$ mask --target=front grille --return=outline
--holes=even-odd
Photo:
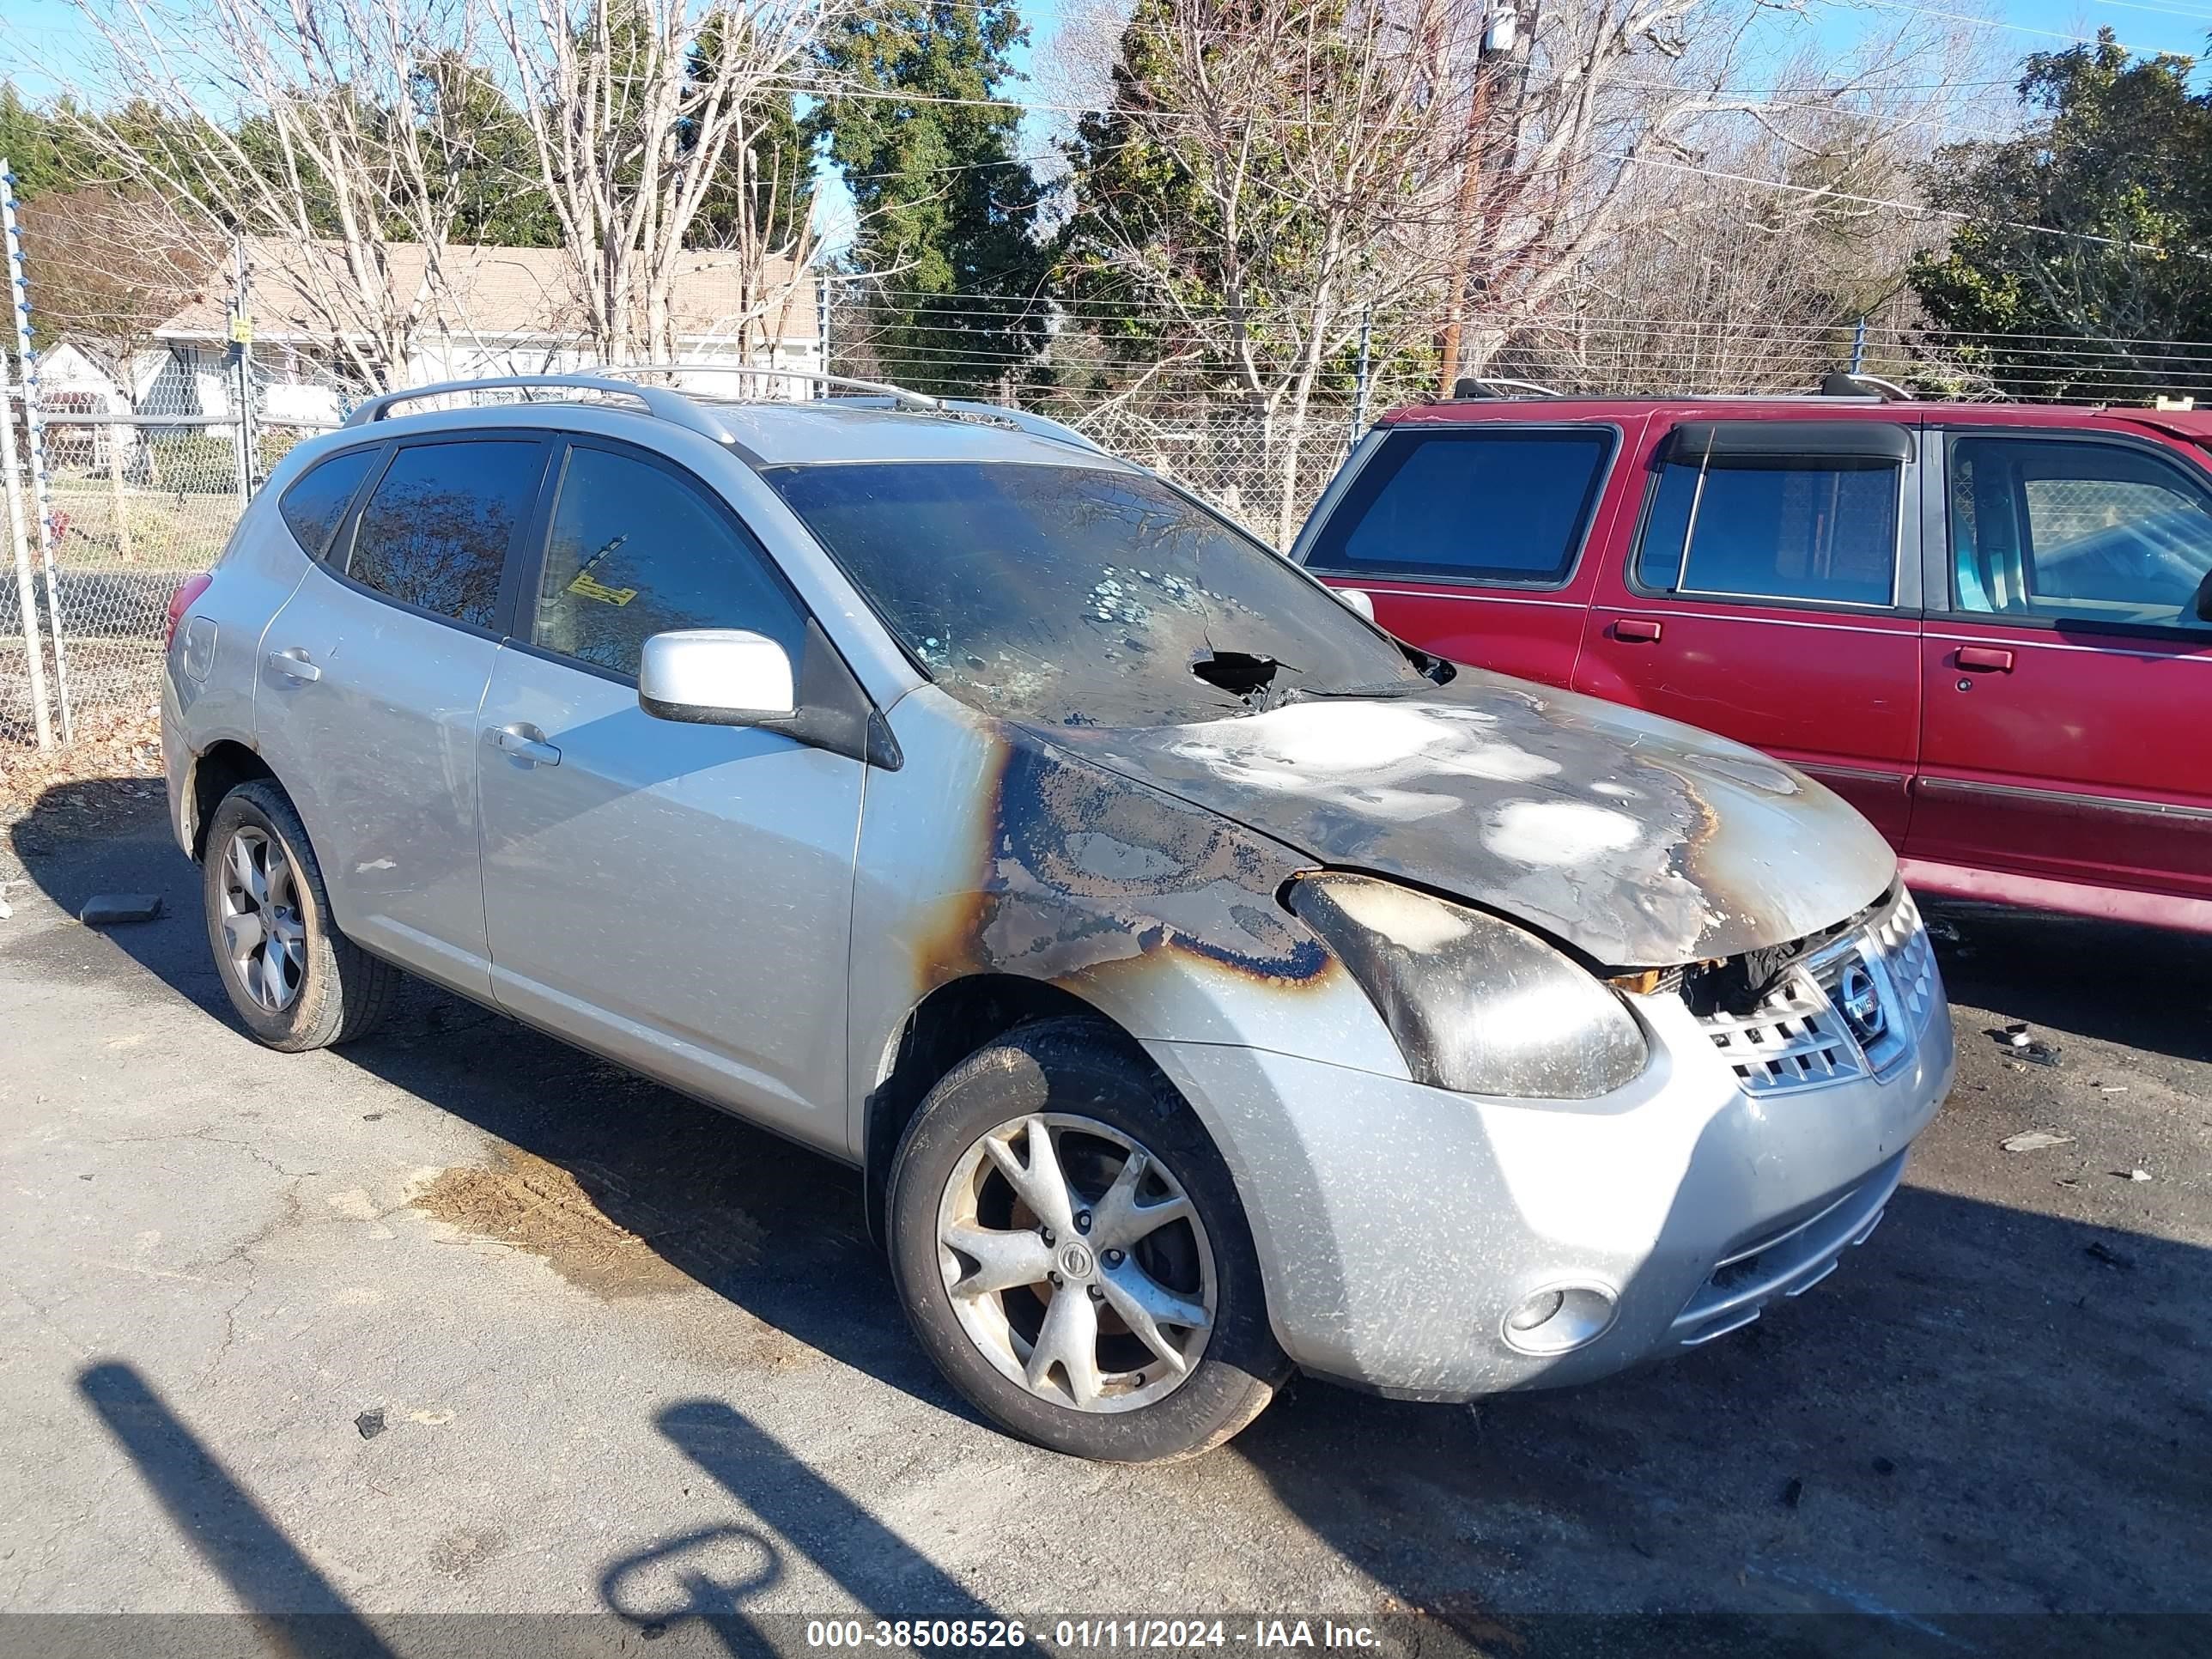
[[[1720,1009],[1699,1021],[1747,1091],[1755,1092],[1833,1082],[1864,1075],[1860,1054],[1824,989],[1795,967],[1750,1014],[1740,1017]]]
[[[1751,1013],[1739,1016],[1721,1009],[1699,1017],[1699,1024],[1749,1094],[1812,1087],[1868,1077],[1884,1078],[1909,1058],[1941,990],[1932,949],[1913,901],[1900,887],[1892,901],[1836,933],[1793,965]],[[1881,1030],[1864,1038],[1854,1030],[1841,1010],[1844,981],[1855,968],[1864,968],[1882,1013]]]

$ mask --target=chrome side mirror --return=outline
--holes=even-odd
[[[1376,621],[1375,611],[1371,597],[1362,589],[1346,587],[1338,587],[1330,589],[1336,598],[1348,608],[1371,623]]]
[[[656,718],[686,723],[746,725],[791,718],[796,708],[792,660],[781,645],[758,633],[738,629],[668,631],[648,637],[642,647],[638,678],[639,705]]]

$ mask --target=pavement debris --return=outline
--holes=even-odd
[[[363,1411],[356,1417],[354,1423],[362,1438],[365,1440],[372,1439],[385,1431],[386,1425],[386,1412],[381,1407]]]
[[[79,915],[80,921],[89,927],[151,921],[161,915],[162,901],[159,895],[145,893],[112,893],[97,895],[87,900]]]
[[[2120,1178],[2134,1182],[2147,1182],[2154,1179],[2148,1170],[2139,1167],[2125,1170],[2112,1170],[2112,1174]]]
[[[2010,1153],[2022,1153],[2072,1143],[2074,1136],[2037,1130],[2021,1133],[2009,1137],[2000,1143],[2002,1150]]]
[[[1780,1500],[1784,1507],[1795,1510],[1800,1507],[1804,1492],[1804,1482],[1802,1478],[1793,1476],[1786,1483],[1783,1490]]]
[[[2101,1241],[2093,1241],[2084,1247],[2084,1252],[2093,1259],[2106,1265],[2124,1271],[2132,1271],[2136,1265],[2134,1259],[2126,1254],[2114,1249]]]

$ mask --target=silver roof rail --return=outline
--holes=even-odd
[[[994,420],[1039,437],[1078,447],[1092,453],[1108,453],[1094,439],[1060,422],[1009,405],[1001,405],[966,399],[946,398],[936,400],[938,410],[949,414]],[[839,397],[830,400],[853,408],[896,408],[898,400],[888,395],[878,395]]]
[[[345,422],[348,427],[363,426],[388,417],[392,409],[401,403],[444,395],[499,389],[554,389],[595,391],[633,398],[651,416],[702,434],[718,443],[729,442],[731,435],[708,410],[676,391],[594,375],[580,374],[506,376],[453,380],[388,392],[367,399],[355,409]]]
[[[845,388],[905,404],[937,411],[947,406],[943,400],[891,384],[811,370],[708,360],[688,360],[663,364],[629,365],[602,370],[608,374],[629,375],[700,372],[774,377],[830,387]]]
[[[1069,443],[1095,453],[1106,453],[1096,441],[1076,428],[1051,418],[1008,405],[1000,405],[970,400],[944,399],[943,405],[946,410],[960,413],[970,413],[1006,421],[1033,435]]]

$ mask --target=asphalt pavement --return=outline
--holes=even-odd
[[[1710,1348],[1601,1385],[1454,1408],[1396,1404],[1306,1381],[1224,1451],[1165,1469],[1090,1467],[1015,1443],[969,1414],[909,1341],[863,1226],[855,1176],[478,1008],[416,986],[385,1032],[339,1052],[280,1056],[241,1035],[210,966],[193,869],[170,845],[150,780],[61,784],[0,836],[0,1608],[14,1613],[315,1613],[343,1651],[407,1651],[404,1620],[498,1614],[599,1645],[769,1629],[799,1642],[799,1618],[944,1615],[1051,1622],[1082,1614],[1381,1616],[1497,1654],[1600,1650],[1613,1626],[1574,1615],[1742,1615],[1735,1633],[1794,1651],[1998,1651],[2111,1631],[2096,1615],[2212,1613],[2212,939],[1972,908],[1932,907],[1961,1051],[1960,1078],[1878,1232],[1819,1288]],[[95,932],[73,920],[85,897],[116,889],[159,891],[163,918]],[[2143,1650],[2212,1651],[2212,1620],[2136,1627]]]

